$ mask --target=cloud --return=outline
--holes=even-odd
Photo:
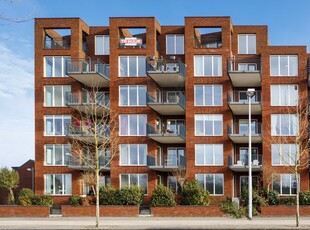
[[[16,53],[6,45],[0,42],[0,61],[1,65],[0,78],[0,104],[1,108],[0,117],[1,124],[0,141],[0,167],[7,166],[19,166],[29,159],[34,159],[34,94],[33,59],[24,57]]]

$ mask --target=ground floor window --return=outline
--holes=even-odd
[[[199,182],[201,186],[202,187],[208,191],[210,195],[223,195],[224,191],[224,175],[222,174],[196,174],[196,178]]]
[[[147,194],[148,176],[147,174],[121,174],[120,177],[120,186],[121,188],[125,187],[129,187],[134,185],[142,187],[144,190],[144,194]]]
[[[276,174],[278,175],[273,175],[273,183],[272,181],[273,190],[277,191],[280,195],[292,195],[297,194],[297,189],[296,178],[294,174]]]
[[[72,191],[72,178],[71,174],[46,174],[44,175],[45,181],[45,194],[50,195],[71,195]]]
[[[100,188],[106,186],[106,185],[110,185],[110,176],[100,176],[99,182],[99,186]],[[93,193],[91,186],[86,185],[84,181],[82,181],[83,189],[83,195],[92,195]]]

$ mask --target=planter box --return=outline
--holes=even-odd
[[[278,206],[269,206],[261,207],[261,215],[266,216],[295,216],[296,214],[296,206],[290,206],[280,205]],[[303,216],[310,216],[310,206],[300,206],[300,215]]]
[[[100,216],[103,217],[135,217],[139,215],[139,206],[100,206]],[[75,206],[63,205],[62,207],[61,205],[62,212],[62,216],[65,217],[70,217],[89,216],[95,216],[96,214],[95,206],[94,205],[86,206]]]
[[[175,206],[173,207],[151,207],[151,212],[152,216],[159,217],[205,217],[209,216],[218,217],[224,216],[224,213],[221,212],[219,207],[217,206]]]
[[[48,206],[0,206],[0,217],[49,217],[50,213],[50,207]]]

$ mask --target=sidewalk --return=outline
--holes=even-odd
[[[210,217],[202,218],[201,217],[197,218],[172,218],[168,217],[164,218],[152,217],[116,218],[100,218],[100,225],[99,229],[295,229],[295,218],[289,217],[274,218],[256,217],[251,221],[245,218],[241,219],[237,219],[226,217],[222,217],[214,218]],[[61,217],[39,218],[0,218],[0,229],[95,229],[95,217],[75,217],[69,218]],[[300,219],[301,226],[300,229],[310,229],[310,217],[304,217]]]

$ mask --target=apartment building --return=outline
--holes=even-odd
[[[189,180],[196,178],[204,188],[208,190],[214,203],[228,196],[239,197],[242,188],[248,184],[249,102],[247,91],[250,87],[256,91],[251,99],[252,174],[253,186],[269,186],[285,196],[296,194],[296,179],[287,165],[293,164],[292,160],[299,150],[296,140],[300,131],[308,128],[308,117],[302,117],[304,125],[300,125],[298,108],[307,108],[308,80],[307,64],[308,56],[306,46],[269,46],[267,26],[247,26],[233,25],[230,17],[185,17],[184,25],[172,26],[161,25],[154,17],[111,17],[107,26],[89,26],[79,18],[36,18],[35,26],[35,193],[53,195],[57,204],[67,203],[72,194],[86,194],[88,190],[80,176],[87,168],[83,163],[74,161],[72,143],[83,142],[88,137],[78,132],[72,133],[71,125],[81,127],[78,110],[86,110],[95,103],[99,107],[97,116],[107,113],[116,118],[106,134],[119,140],[109,144],[116,153],[109,163],[102,169],[102,184],[111,184],[115,187],[138,185],[145,188],[145,204],[150,201],[153,189],[160,183],[177,190],[176,173],[183,174]],[[300,190],[309,190],[309,170],[307,166],[299,170]],[[100,93],[95,102],[89,103],[89,96],[94,88]],[[309,153],[300,158],[300,163],[305,165]],[[307,140],[308,131],[301,138]]]

